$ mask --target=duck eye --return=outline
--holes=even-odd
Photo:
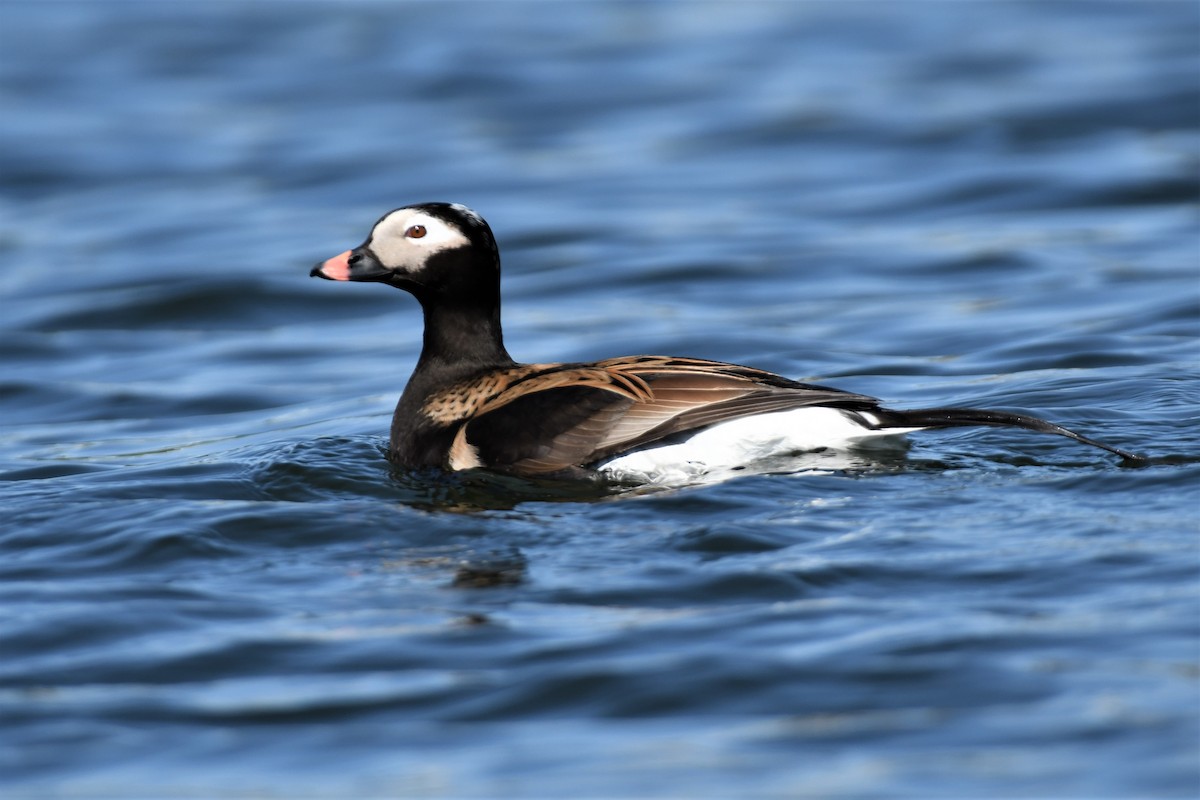
[[[427,231],[424,225],[413,225],[408,228],[405,233],[406,238],[418,239],[424,237]]]

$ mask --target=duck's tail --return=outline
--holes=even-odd
[[[1061,426],[1035,417],[1013,413],[967,408],[943,408],[900,410],[878,408],[871,411],[871,416],[878,418],[878,429],[897,428],[946,428],[979,426],[1002,427],[1014,427],[1062,436],[1084,444],[1099,448],[1119,456],[1128,465],[1144,464],[1148,461],[1145,457],[1104,443],[1080,434]]]

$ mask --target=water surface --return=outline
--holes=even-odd
[[[0,413],[0,498],[0,793],[13,796],[926,796],[1193,796],[1200,788],[1200,643],[1197,380],[1200,363],[1200,13],[1194,3],[269,3],[5,3],[0,6]],[[427,200],[463,201],[488,217],[504,249],[507,346],[525,361],[583,360],[645,351],[726,359],[885,398],[893,406],[972,405],[1035,413],[1153,458],[1142,470],[1060,438],[993,430],[915,436],[911,451],[779,464],[734,481],[673,491],[616,493],[492,477],[395,474],[382,456],[390,412],[420,349],[420,315],[412,299],[382,287],[309,281],[309,265],[358,243],[387,208]]]

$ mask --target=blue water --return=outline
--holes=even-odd
[[[527,797],[1196,796],[1200,783],[1200,9],[1195,3],[514,3],[9,3],[0,3],[0,504],[0,795],[8,797]],[[420,316],[412,299],[384,287],[309,280],[310,264],[357,244],[384,210],[425,199],[465,202],[489,218],[504,251],[507,345],[525,361],[581,360],[649,351],[732,360],[881,397],[893,406],[970,405],[1036,413],[1152,458],[1139,470],[1061,438],[992,429],[921,434],[908,452],[793,465],[715,485],[623,494],[492,477],[396,474],[382,456],[390,412],[419,350]]]

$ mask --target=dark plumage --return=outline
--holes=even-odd
[[[905,410],[885,409],[874,398],[796,381],[749,367],[689,358],[634,356],[583,364],[518,364],[504,350],[500,320],[500,269],[498,249],[488,224],[471,210],[457,204],[429,203],[394,210],[378,220],[365,243],[317,265],[310,274],[333,280],[378,281],[409,291],[421,304],[425,319],[423,350],[415,370],[397,406],[391,427],[390,458],[403,467],[485,468],[527,475],[548,474],[601,464],[606,460],[712,428],[720,423],[805,408],[837,409],[839,424],[850,423],[851,435],[831,433],[830,447],[873,436],[919,429],[970,426],[1006,426],[1056,434],[1109,451],[1130,462],[1141,457],[1036,418],[1001,412],[958,408]]]

